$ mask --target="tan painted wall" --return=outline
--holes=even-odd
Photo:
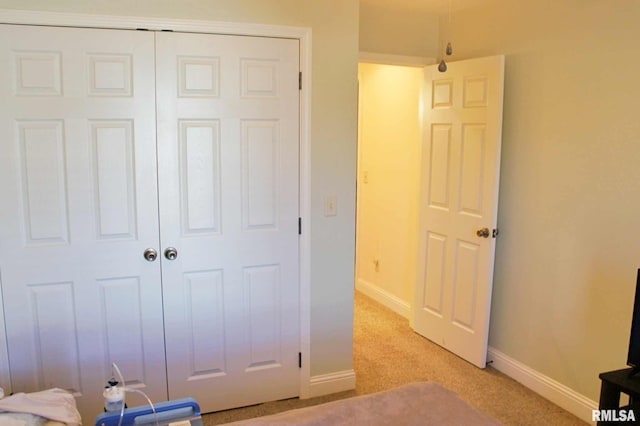
[[[355,210],[358,30],[359,5],[357,0],[210,0],[157,1],[153,0],[67,0],[63,2],[54,2],[47,0],[0,0],[0,8],[99,14],[125,16],[157,17],[312,27],[313,51],[311,174],[311,299],[311,376],[352,369]],[[338,204],[338,216],[326,218],[323,213],[323,201],[326,195],[336,195]]]
[[[416,267],[416,240],[419,168],[421,143],[419,110],[420,92],[423,75],[422,68],[418,68],[360,63],[359,68],[359,139],[357,243],[357,279],[359,285],[373,286],[375,290],[411,306]],[[378,269],[374,264],[378,260]]]
[[[625,367],[636,274],[640,261],[640,90],[638,44],[640,37],[640,3],[634,0],[599,1],[589,0],[505,0],[490,8],[454,14],[452,30],[454,60],[504,53],[506,57],[504,117],[499,222],[500,234],[497,245],[490,345],[530,367],[597,401],[599,392],[598,372]]]
[[[442,46],[438,46],[438,16],[432,15],[411,9],[398,9],[393,1],[388,1],[388,7],[379,7],[362,4],[360,8],[360,18],[359,47],[361,51],[399,55],[433,58],[439,55],[439,49],[442,50]]]

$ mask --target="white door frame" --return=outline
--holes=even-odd
[[[310,339],[310,309],[311,305],[310,294],[310,198],[311,107],[312,33],[311,28],[225,22],[120,16],[115,16],[51,12],[29,11],[6,9],[0,9],[0,24],[40,25],[112,29],[124,29],[169,30],[179,32],[189,32],[285,38],[297,39],[300,43],[300,70],[303,74],[300,96],[300,131],[299,186],[300,190],[299,213],[302,219],[302,233],[299,246],[300,286],[300,350],[302,354],[302,366],[300,374],[300,398],[307,398],[311,396]],[[11,392],[4,315],[0,315],[0,385],[7,394]],[[0,314],[2,314],[2,301],[0,292]]]

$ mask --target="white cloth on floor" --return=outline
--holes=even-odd
[[[68,392],[62,389],[57,388],[53,388],[44,391],[29,393],[18,393],[0,400],[0,412],[5,412],[28,413],[38,415],[45,418],[65,423],[71,426],[77,426],[81,424],[81,418],[76,406],[74,397]]]
[[[0,426],[64,426],[64,424],[59,422],[52,421],[43,417],[36,415],[24,413],[16,413],[0,412]]]

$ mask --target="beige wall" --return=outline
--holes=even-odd
[[[355,214],[356,144],[358,30],[359,5],[357,0],[209,0],[160,1],[150,0],[69,0],[57,2],[46,0],[0,0],[0,8],[70,12],[128,16],[155,17],[286,25],[312,28],[313,58],[311,153],[311,299],[311,376],[352,369],[352,363]],[[337,195],[338,216],[328,218],[323,215],[323,200],[326,195]]]
[[[640,263],[640,118],[640,90],[638,44],[640,37],[640,3],[634,0],[599,1],[587,0],[501,1],[494,7],[454,14],[452,34],[455,60],[502,53],[506,54],[505,93],[499,221],[500,234],[497,245],[490,345],[530,367],[597,401],[599,392],[598,372],[625,367],[636,273]]]
[[[434,58],[438,56],[443,47],[438,45],[438,17],[415,10],[393,8],[398,5],[392,1],[388,1],[388,6],[382,7],[362,4],[360,8],[360,21],[359,44],[360,51],[398,55]]]
[[[416,265],[416,242],[418,191],[421,140],[419,110],[420,92],[423,76],[422,68],[360,63],[359,70],[358,212],[357,223],[357,288],[375,298],[387,298],[408,308],[412,304]]]

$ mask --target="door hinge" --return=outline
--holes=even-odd
[[[300,70],[299,75],[299,90],[302,90],[302,73]]]
[[[298,234],[301,235],[302,233],[302,219],[300,216],[298,219]]]
[[[300,369],[302,366],[302,355],[300,351],[298,354],[298,363]]]
[[[492,233],[492,237],[495,238],[498,236],[499,232],[500,231],[496,228],[494,229],[493,229]]]

